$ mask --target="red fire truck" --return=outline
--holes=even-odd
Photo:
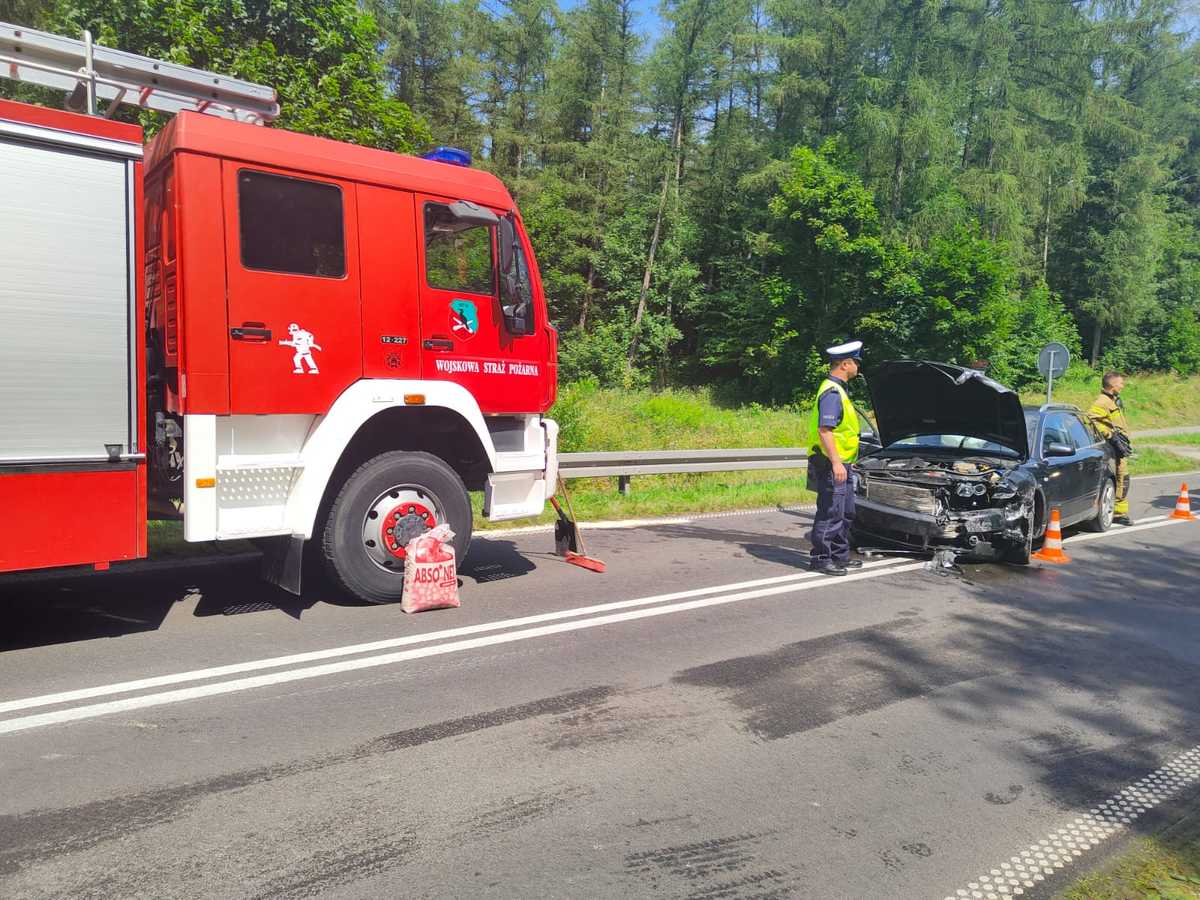
[[[271,89],[0,22],[0,74],[69,91],[82,114],[0,100],[0,572],[116,562],[147,555],[147,519],[181,519],[187,541],[262,539],[271,580],[298,593],[302,553],[307,543],[340,587],[366,601],[387,602],[400,596],[405,544],[437,522],[450,523],[461,560],[472,536],[469,491],[484,491],[484,512],[493,522],[538,514],[555,489],[557,426],[544,415],[556,398],[556,347],[534,255],[515,203],[503,184],[448,147],[420,159],[263,126],[278,112]],[[177,113],[148,146],[139,128],[89,114],[99,98]]]

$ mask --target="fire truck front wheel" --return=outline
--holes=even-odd
[[[472,515],[468,493],[459,475],[438,457],[422,452],[394,451],[378,455],[362,465],[345,481],[331,507],[324,526],[322,549],[328,572],[340,588],[369,603],[391,603],[401,598],[406,544],[437,524],[448,523],[455,534],[453,542],[457,561],[461,565],[471,541]]]

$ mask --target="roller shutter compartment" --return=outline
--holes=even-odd
[[[99,460],[107,457],[106,445],[119,445],[121,453],[130,453],[133,438],[133,327],[138,327],[131,313],[131,164],[126,160],[0,136],[0,421],[0,464]]]

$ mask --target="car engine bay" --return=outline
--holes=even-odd
[[[952,548],[964,553],[999,556],[1014,545],[1026,544],[1033,508],[1031,491],[1020,489],[1019,461],[992,456],[945,456],[917,451],[890,452],[868,455],[856,464],[856,491],[860,506],[857,526],[885,543],[895,543],[927,549]]]

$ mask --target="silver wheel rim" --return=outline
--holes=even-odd
[[[407,484],[394,486],[383,492],[371,503],[364,516],[362,530],[363,548],[374,565],[381,570],[399,576],[404,570],[404,548],[409,541],[445,520],[444,512],[436,496],[421,486]]]
[[[1106,482],[1101,497],[1100,522],[1103,529],[1109,528],[1113,522],[1115,502],[1115,492],[1111,482]]]

